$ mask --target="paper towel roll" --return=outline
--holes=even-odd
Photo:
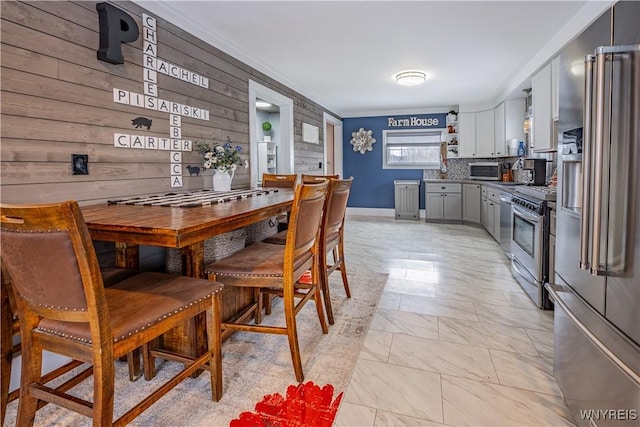
[[[511,156],[517,156],[519,144],[519,140],[517,139],[512,139],[508,140],[508,155]]]

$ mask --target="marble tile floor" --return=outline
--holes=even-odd
[[[458,224],[437,224],[380,217],[348,216],[345,229],[349,254],[360,253],[361,257],[347,259],[347,265],[356,264],[390,275],[334,424],[338,427],[361,426],[569,426],[575,425],[553,375],[553,312],[538,310],[511,276],[509,263],[498,245],[483,228]]]

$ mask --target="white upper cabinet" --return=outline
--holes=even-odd
[[[494,133],[495,129],[494,118],[494,110],[487,110],[478,112],[467,112],[458,114],[459,153],[459,157],[468,158],[478,158],[495,157],[494,142]]]
[[[507,148],[505,130],[506,128],[505,103],[501,103],[494,111],[494,121],[495,149],[495,153],[496,157],[501,157],[507,155],[506,146]]]
[[[465,158],[476,157],[476,113],[466,113],[460,112],[458,115],[458,129],[459,151],[459,156]]]
[[[477,157],[487,158],[488,157],[496,157],[495,150],[495,136],[494,109],[483,111],[476,113],[476,149]]]
[[[553,59],[551,63],[552,77],[552,120],[556,122],[559,118],[559,77],[560,59],[558,55],[557,57]]]
[[[553,128],[552,124],[553,110],[552,105],[553,93],[552,72],[552,64],[549,63],[537,73],[532,76],[532,107],[533,111],[532,126],[532,149],[535,151],[549,151],[555,148],[553,144],[552,132]]]

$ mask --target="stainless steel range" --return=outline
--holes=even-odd
[[[557,189],[558,188],[549,186],[532,186],[525,185],[516,187],[516,192],[538,199],[546,201],[556,201]]]
[[[512,261],[512,274],[522,288],[540,309],[552,309],[553,305],[548,298],[548,292],[543,285],[548,281],[549,273],[549,209],[546,201],[555,200],[555,188],[539,186],[523,186],[516,188],[516,193],[512,197],[511,239]]]

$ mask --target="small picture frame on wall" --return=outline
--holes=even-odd
[[[88,155],[84,154],[72,154],[72,175],[89,175],[88,168]]]
[[[310,124],[302,122],[302,138],[303,142],[319,144],[319,128]]]

